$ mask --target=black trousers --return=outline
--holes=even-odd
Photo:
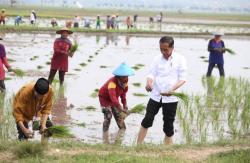
[[[171,137],[173,134],[174,136],[174,128],[173,124],[175,119],[176,111],[178,102],[168,103],[164,103],[155,101],[151,99],[150,99],[147,105],[146,112],[146,114],[141,124],[144,128],[148,128],[152,126],[153,124],[154,118],[155,116],[158,112],[161,107],[162,107],[163,119],[164,124],[163,125],[163,130],[166,135],[166,136]]]
[[[0,92],[4,92],[6,88],[5,85],[4,80],[0,80]]]
[[[217,63],[209,63],[208,67],[207,76],[206,74],[207,77],[211,76],[212,71],[216,64]],[[224,68],[224,64],[217,64],[219,71],[220,76],[225,76]]]
[[[18,132],[18,138],[20,141],[29,139],[25,136],[25,135],[17,123],[16,125]],[[50,119],[48,118],[46,122],[46,126],[47,128],[53,126],[53,125]],[[28,123],[27,122],[23,122],[23,123],[25,127],[25,128],[29,129]],[[39,129],[41,127],[40,125]]]

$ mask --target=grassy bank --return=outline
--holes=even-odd
[[[248,153],[250,147],[248,142],[243,142],[235,144],[232,143],[227,145],[213,145],[215,144],[207,145],[178,145],[169,147],[162,145],[153,145],[149,144],[140,146],[124,147],[125,146],[109,145],[100,144],[92,145],[86,144],[76,141],[63,141],[51,143],[43,147],[39,142],[27,142],[7,141],[1,142],[0,149],[0,160],[10,162],[16,161],[23,162],[143,162],[141,163],[150,162],[214,162],[242,162],[250,160]]]
[[[118,14],[121,16],[125,16],[137,14],[141,17],[145,17],[154,16],[160,13],[158,11],[136,10],[132,10],[110,9],[92,9],[82,8],[84,9],[75,8],[63,7],[65,8],[55,7],[49,7],[27,6],[17,6],[13,7],[7,6],[1,6],[0,4],[0,8],[5,8],[7,12],[7,15],[12,16],[20,15],[23,16],[29,16],[30,13],[33,9],[37,11],[39,17],[50,18],[54,17],[59,18],[73,18],[76,14],[80,16],[94,16],[98,15],[105,16],[109,14]],[[232,14],[210,13],[197,13],[183,12],[183,13],[164,11],[166,12],[163,12],[164,17],[171,18],[197,19],[208,20],[223,20],[244,21],[248,21],[249,19],[249,15],[245,14]]]

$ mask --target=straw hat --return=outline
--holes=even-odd
[[[65,31],[68,32],[70,34],[74,33],[67,28],[68,27],[64,27],[59,30],[55,32],[58,34],[63,34],[61,33]]]
[[[134,75],[134,70],[131,68],[125,63],[121,63],[113,72],[113,75],[118,76],[130,76]]]

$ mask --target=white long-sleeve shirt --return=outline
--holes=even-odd
[[[178,98],[174,96],[161,96],[160,93],[165,93],[169,91],[177,82],[181,80],[186,81],[187,68],[186,63],[186,59],[181,55],[173,51],[172,55],[171,55],[167,61],[162,55],[156,56],[150,67],[148,78],[149,78],[153,79],[153,88],[151,92],[150,98],[158,102],[162,99],[163,104],[164,103],[168,103],[177,102]]]

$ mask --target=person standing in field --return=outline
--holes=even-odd
[[[4,66],[9,70],[7,71],[11,71],[11,66],[9,65],[7,60],[5,48],[3,44],[1,44],[1,40],[3,40],[2,36],[0,36],[0,92],[5,92],[6,89],[4,81],[5,79],[5,73]]]
[[[48,80],[50,84],[52,83],[57,71],[59,71],[59,75],[60,85],[63,85],[65,73],[68,71],[68,59],[69,55],[71,58],[73,55],[74,54],[69,52],[72,45],[71,41],[68,38],[68,36],[74,32],[71,31],[66,27],[59,30],[56,33],[61,35],[61,37],[56,39],[54,43],[54,53],[51,62],[51,66],[49,75]]]
[[[0,26],[1,24],[5,25],[5,17],[6,19],[5,9],[1,9],[0,18]]]
[[[128,115],[128,110],[127,103],[126,94],[128,90],[128,76],[134,75],[134,72],[127,64],[123,63],[117,67],[113,72],[113,77],[106,81],[104,85],[100,88],[98,96],[99,96],[99,101],[104,115],[103,130],[103,137],[104,143],[109,143],[109,137],[108,139],[109,132],[108,132],[112,116],[113,115],[120,130],[125,130],[126,126],[124,121],[124,117],[122,116],[122,112],[123,112]],[[121,99],[122,106],[119,101],[119,96]]]
[[[37,17],[36,13],[33,9],[30,15],[30,23],[31,25],[35,25]]]
[[[206,76],[209,77],[211,76],[212,71],[216,64],[218,67],[220,76],[223,77],[225,76],[224,67],[224,60],[223,55],[225,52],[225,46],[224,42],[221,38],[224,34],[220,32],[216,32],[218,33],[214,33],[214,38],[210,40],[208,44],[209,58],[209,63],[207,72]]]
[[[39,78],[36,82],[37,83],[29,83],[23,86],[17,93],[14,98],[13,107],[13,115],[15,119],[18,132],[18,139],[21,140],[26,140],[33,137],[33,133],[30,129],[29,131],[29,127],[28,123],[32,120],[36,119],[40,116],[40,133],[43,133],[47,127],[51,127],[52,125],[51,121],[49,120],[48,116],[51,112],[52,106],[53,91],[51,86],[49,86],[49,81],[43,78]]]
[[[159,40],[161,55],[156,56],[151,65],[150,68],[149,74],[147,78],[146,87],[147,92],[151,92],[149,101],[148,102],[146,110],[146,114],[144,118],[141,123],[141,127],[138,135],[137,144],[141,144],[143,142],[146,135],[149,127],[153,126],[154,117],[162,106],[163,122],[164,122],[163,129],[165,136],[164,142],[167,146],[173,143],[172,138],[174,134],[174,125],[173,125],[175,118],[178,100],[177,97],[171,95],[171,93],[175,91],[183,85],[186,81],[186,62],[185,58],[181,55],[173,51],[174,49],[174,40],[172,37],[164,36]]]
[[[130,16],[128,16],[126,20],[127,28],[127,29],[131,29],[132,27],[132,20]]]
[[[96,29],[101,29],[101,22],[100,17],[101,16],[97,15],[96,24]]]

